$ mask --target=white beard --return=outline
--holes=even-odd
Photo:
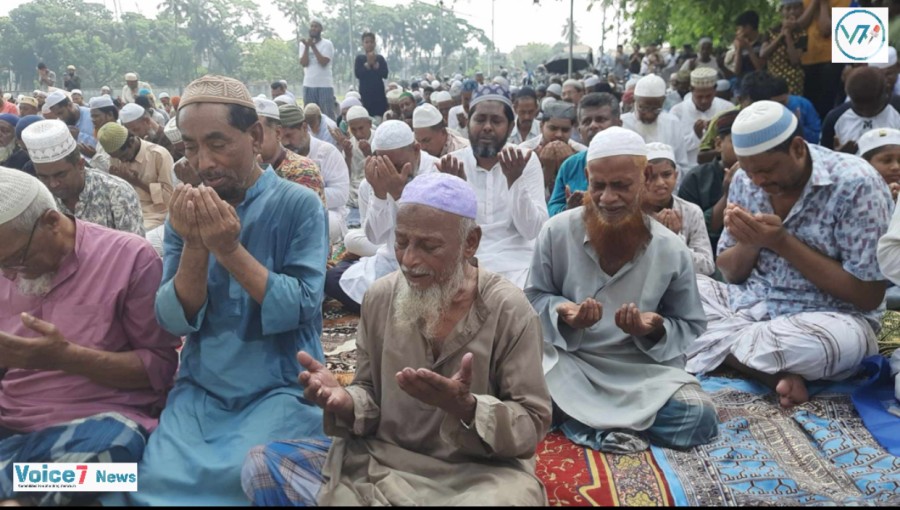
[[[659,125],[658,120],[650,124],[646,124],[638,119],[636,119],[634,130],[648,143],[658,140],[658,131]]]
[[[450,306],[454,297],[465,281],[465,269],[463,264],[462,253],[454,265],[455,269],[443,283],[434,285],[422,290],[411,287],[404,276],[400,279],[398,292],[394,302],[394,320],[403,325],[413,326],[421,321],[424,325],[424,333],[427,338],[433,339],[435,331],[443,314]],[[403,272],[419,273],[402,266]]]
[[[45,274],[33,279],[17,278],[16,281],[19,292],[25,296],[34,297],[44,297],[51,289],[52,281],[55,275],[55,272]]]

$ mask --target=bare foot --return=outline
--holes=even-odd
[[[775,390],[779,397],[780,405],[785,408],[789,408],[807,402],[809,398],[808,392],[803,378],[797,375],[791,374],[786,374],[781,377],[776,386]]]

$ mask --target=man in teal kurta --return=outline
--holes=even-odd
[[[167,331],[187,337],[181,356],[181,368],[156,432],[152,435],[139,468],[139,492],[110,497],[104,503],[160,505],[247,505],[240,483],[240,469],[249,448],[287,436],[322,437],[322,412],[303,398],[297,379],[300,369],[295,353],[304,349],[320,362],[324,361],[320,339],[328,234],[325,214],[316,193],[278,177],[270,167],[263,170],[254,162],[263,134],[248,90],[230,77],[204,76],[188,86],[183,96],[177,119],[186,147],[186,155],[205,183],[198,188],[180,185],[174,193],[165,232],[163,282],[156,299],[156,318]]]

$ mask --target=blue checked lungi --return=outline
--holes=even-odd
[[[91,503],[98,497],[98,493],[79,492],[17,493],[13,492],[14,463],[46,462],[81,463],[137,462],[141,459],[148,435],[143,427],[117,413],[104,413],[85,418],[52,426],[36,432],[21,434],[10,430],[0,429],[0,499],[26,498],[41,506],[82,505]]]
[[[322,113],[335,121],[334,103],[335,101],[334,90],[332,87],[307,87],[303,86],[303,96],[304,106],[313,103],[319,106]]]
[[[249,453],[242,469],[241,482],[244,491],[254,506],[316,506],[316,497],[324,481],[322,471],[331,443],[331,439],[310,439],[306,440],[279,441],[253,448]]]

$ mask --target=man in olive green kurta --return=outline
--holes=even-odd
[[[546,493],[534,473],[534,453],[550,425],[551,405],[541,366],[541,331],[539,319],[522,292],[508,280],[470,264],[480,242],[480,230],[474,222],[477,204],[471,185],[452,175],[436,173],[418,177],[404,188],[397,217],[395,252],[402,269],[376,281],[363,300],[357,343],[358,368],[353,384],[342,390],[326,368],[301,352],[300,361],[306,370],[300,377],[307,398],[324,407],[325,433],[335,437],[326,458],[324,442],[308,441],[279,442],[252,450],[241,477],[245,491],[255,504],[389,505],[546,505]]]

